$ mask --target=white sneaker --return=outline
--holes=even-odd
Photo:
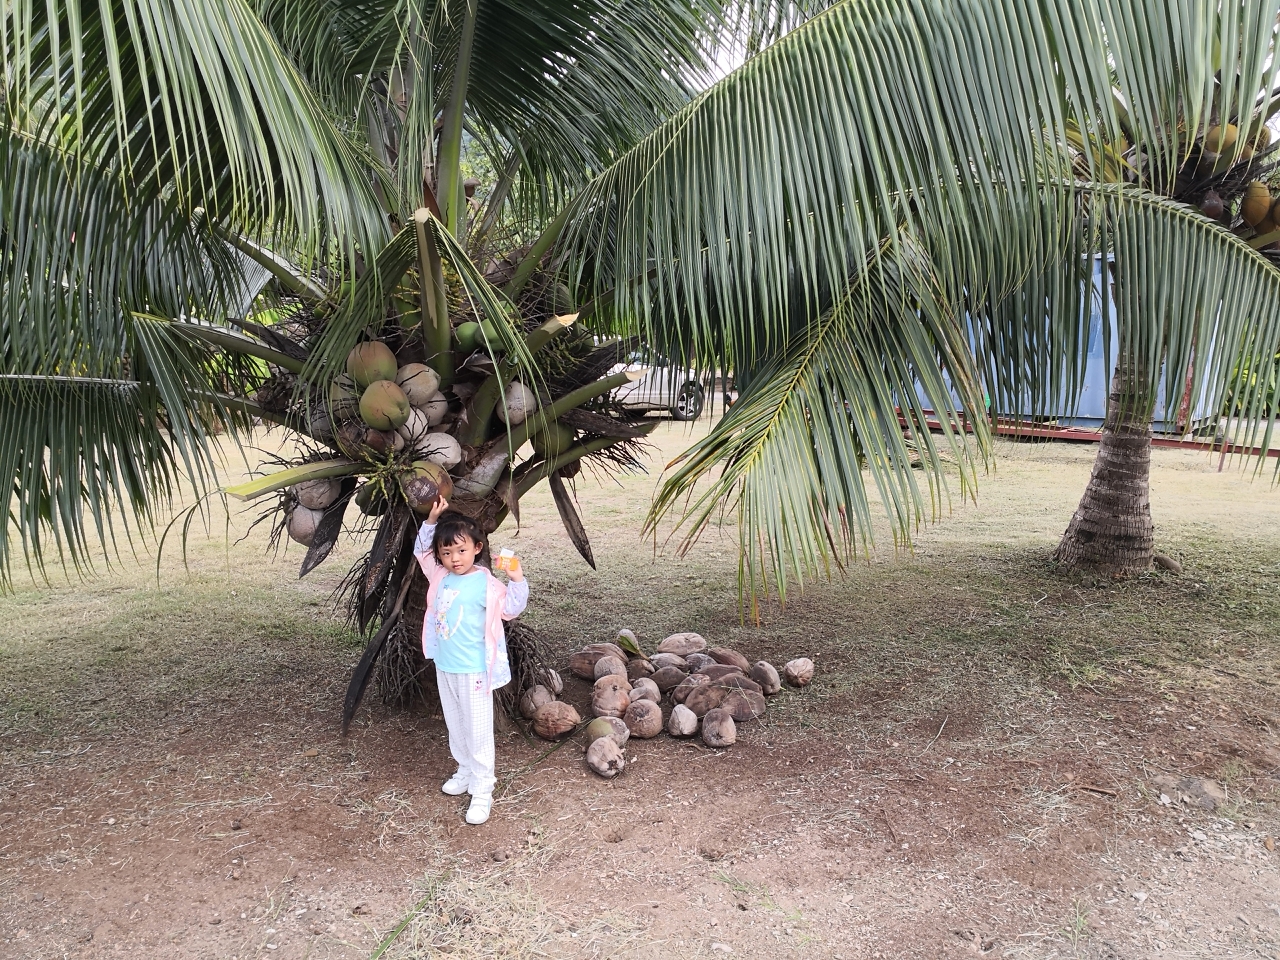
[[[461,772],[457,772],[447,781],[442,785],[441,789],[444,794],[452,796],[459,796],[468,792],[469,786],[469,781]]]
[[[492,801],[491,797],[475,796],[471,801],[465,819],[468,824],[477,825],[485,823],[489,819]]]

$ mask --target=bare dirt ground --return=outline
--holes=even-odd
[[[249,517],[234,515],[228,540],[193,541],[189,563],[129,559],[90,582],[23,587],[0,603],[0,957],[346,958],[383,957],[1089,957],[1280,957],[1280,701],[1280,493],[1201,454],[1156,450],[1152,492],[1160,548],[1185,563],[1184,572],[1102,587],[1059,576],[1045,561],[1086,483],[1093,447],[1000,444],[998,470],[939,524],[921,529],[913,552],[893,553],[887,533],[871,559],[744,625],[738,617],[734,528],[677,560],[636,539],[655,475],[578,488],[600,569],[593,573],[573,553],[544,491],[526,501],[523,530],[495,538],[521,552],[534,589],[529,619],[561,653],[629,626],[649,645],[674,630],[693,630],[755,658],[814,657],[819,676],[806,691],[783,691],[728,751],[664,738],[628,745],[628,769],[612,783],[589,775],[574,741],[557,748],[510,731],[499,739],[500,797],[489,825],[466,827],[461,802],[438,791],[450,768],[440,719],[366,708],[349,740],[337,738],[341,695],[360,648],[327,601],[357,549],[349,545],[303,582],[295,579],[298,550],[272,561],[259,535],[235,544]],[[660,428],[654,472],[690,440],[683,427]]]

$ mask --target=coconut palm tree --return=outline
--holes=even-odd
[[[445,490],[492,529],[534,484],[547,480],[579,549],[590,549],[564,483],[587,456],[627,465],[638,434],[604,404],[620,338],[641,334],[678,362],[736,375],[741,399],[668,477],[655,502],[650,525],[677,508],[686,546],[729,507],[741,525],[743,583],[789,585],[847,562],[882,507],[900,538],[944,506],[952,482],[967,494],[990,447],[986,420],[969,416],[977,444],[966,445],[959,412],[1054,403],[1078,391],[1088,331],[1080,308],[1096,255],[1115,262],[1122,380],[1113,409],[1139,422],[1162,380],[1179,395],[1187,369],[1215,398],[1226,389],[1235,356],[1272,356],[1280,339],[1280,271],[1218,221],[1160,192],[1213,142],[1228,168],[1259,162],[1256,135],[1222,143],[1226,123],[1270,113],[1278,0],[1241,4],[1186,0],[845,0],[790,30],[815,9],[774,3],[553,0],[377,3],[118,0],[108,6],[18,1],[5,10],[6,135],[0,196],[5,334],[0,462],[15,492],[11,523],[33,563],[55,552],[77,565],[116,529],[146,529],[180,478],[209,486],[215,427],[241,434],[253,416],[282,423],[303,439],[301,455],[232,493],[267,498],[277,531],[309,542],[304,572],[325,558],[357,499],[373,543],[348,580],[357,622],[374,633],[348,699],[348,716],[387,637],[407,638],[400,622],[414,576],[405,541],[412,514]],[[710,85],[726,47],[759,54]],[[1254,410],[1258,389],[1238,379],[1232,401]],[[464,157],[493,172],[488,182],[467,182]],[[941,437],[929,433],[927,406],[941,415]],[[1114,175],[1118,156],[1142,175]]]

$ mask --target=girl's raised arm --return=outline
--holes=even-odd
[[[529,585],[527,579],[508,581],[506,595],[503,605],[502,616],[503,620],[512,620],[521,614],[526,608],[529,595]]]
[[[429,577],[439,564],[432,547],[436,523],[430,518],[422,523],[415,540],[414,549],[414,555],[424,573]]]

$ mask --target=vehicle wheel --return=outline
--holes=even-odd
[[[670,411],[673,418],[679,421],[691,421],[697,419],[701,414],[704,403],[704,391],[700,385],[692,381],[687,381],[681,388]]]

